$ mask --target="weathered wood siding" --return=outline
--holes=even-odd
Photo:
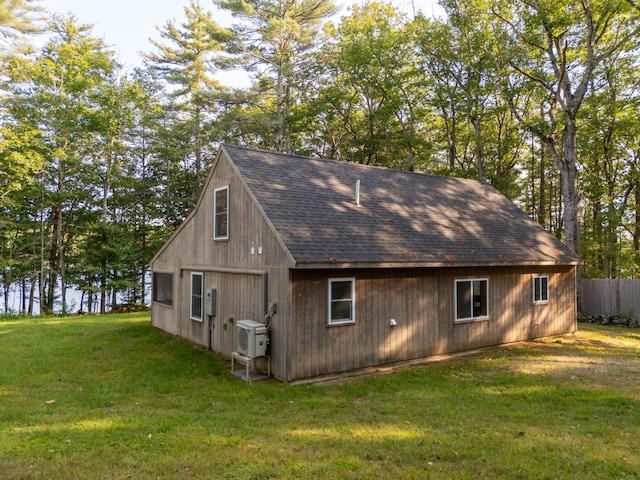
[[[324,271],[292,271],[292,310],[289,381],[302,378],[435,355],[572,332],[576,329],[575,273],[574,267],[500,268]],[[454,279],[489,278],[489,320],[454,324]],[[356,324],[327,327],[327,298],[328,278],[356,277]],[[532,277],[535,273],[549,276],[549,303],[534,305],[532,299]],[[390,319],[397,320],[397,326],[390,327]]]
[[[263,320],[265,302],[278,303],[278,313],[273,319],[271,336],[272,370],[277,377],[285,377],[285,319],[289,318],[288,305],[290,259],[229,161],[222,153],[215,164],[196,208],[152,262],[152,270],[158,272],[173,273],[173,306],[152,302],[152,324],[170,333],[184,337],[195,343],[206,346],[209,342],[206,316],[201,323],[190,319],[190,272],[203,272],[203,293],[209,289],[218,289],[218,308],[211,339],[212,348],[224,354],[230,355],[235,337],[235,322],[242,319]],[[213,239],[213,217],[214,189],[229,185],[229,240],[217,241]],[[267,272],[268,298],[264,299],[263,276],[254,272]],[[214,269],[249,270],[253,273],[225,273]]]

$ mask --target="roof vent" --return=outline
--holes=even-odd
[[[359,178],[357,181],[356,179],[355,196],[355,203],[356,207],[359,207],[360,205],[360,184],[361,182]]]

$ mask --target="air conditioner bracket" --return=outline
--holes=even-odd
[[[231,373],[248,382],[266,379],[270,378],[271,374],[271,359],[270,355],[265,355],[261,357],[252,358],[239,352],[232,352],[231,357]],[[261,373],[257,373],[255,366],[255,362],[257,359],[266,357],[267,361],[267,376]],[[234,360],[246,366],[244,370],[234,370]],[[250,371],[254,371],[254,375],[250,375]]]

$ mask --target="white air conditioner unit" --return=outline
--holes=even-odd
[[[236,351],[250,358],[255,358],[266,355],[266,349],[268,341],[267,336],[267,329],[264,324],[250,320],[240,320],[237,322],[236,347]]]

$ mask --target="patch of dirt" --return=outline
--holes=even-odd
[[[598,330],[580,330],[573,335],[556,338],[551,338],[517,344],[520,352],[524,349],[529,352],[509,358],[509,368],[520,373],[535,375],[546,375],[563,378],[573,382],[587,382],[591,379],[597,379],[597,383],[606,387],[632,388],[637,391],[640,400],[640,336],[619,331],[605,332]],[[504,347],[508,350],[513,347]]]

